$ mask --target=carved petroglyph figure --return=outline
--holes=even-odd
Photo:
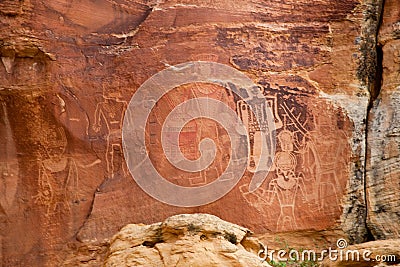
[[[347,174],[347,163],[349,159],[347,138],[342,130],[338,129],[336,119],[332,116],[315,116],[315,130],[308,132],[305,136],[305,141],[302,150],[302,154],[304,165],[307,166],[309,179],[315,184],[313,197],[314,196],[320,212],[328,213],[334,213],[336,208],[340,212],[340,200],[339,195],[344,189],[339,179]]]
[[[340,113],[327,113],[323,110],[323,106],[315,105],[308,111],[294,102],[285,102],[283,97],[279,106],[280,116],[283,120],[283,128],[277,131],[278,145],[270,180],[262,185],[259,189],[253,192],[249,192],[244,184],[240,189],[247,202],[260,211],[268,214],[268,209],[272,204],[279,206],[280,214],[277,223],[277,231],[295,230],[300,226],[296,222],[297,207],[306,205],[307,209],[311,214],[328,215],[340,214],[340,195],[345,191],[343,180],[348,174],[349,150],[348,139],[343,128],[343,121],[339,121]]]
[[[294,137],[293,133],[287,130],[282,130],[278,136],[279,143],[282,150],[276,153],[274,165],[275,165],[276,178],[271,181],[269,185],[269,191],[277,196],[281,210],[277,223],[277,230],[286,230],[290,229],[292,230],[297,228],[295,214],[294,215],[296,196],[299,191],[305,200],[307,196],[304,183],[304,175],[300,172],[296,172],[297,162],[294,152]]]
[[[195,163],[200,165],[196,167],[199,171],[180,175],[180,180],[187,180],[190,186],[195,186],[208,184],[211,180],[221,176],[229,159],[229,154],[230,140],[225,131],[221,130],[221,126],[215,121],[209,119],[199,118],[192,121],[193,114],[202,114],[206,117],[223,117],[224,115],[220,108],[211,106],[204,107],[194,100],[184,108],[175,108],[181,103],[191,99],[208,98],[220,101],[226,103],[229,107],[234,107],[233,95],[228,93],[226,89],[220,86],[212,84],[195,83],[183,86],[181,91],[177,91],[171,95],[165,95],[164,100],[168,107],[168,109],[175,110],[174,116],[170,118],[163,131],[166,137],[165,142],[163,146],[164,152],[170,155],[171,164],[175,164],[181,159],[179,155],[181,151],[187,159],[194,160],[198,159],[200,155],[199,145],[203,139],[208,138],[212,139],[216,145],[216,153],[214,163],[205,168],[199,168],[206,163],[202,161]],[[152,142],[152,121],[162,121],[161,112],[156,106],[155,119],[150,114],[149,128],[150,126],[150,145]],[[203,148],[201,160],[212,158],[214,158],[214,148],[207,149]],[[178,146],[174,141],[179,135],[179,142]],[[233,128],[236,122],[232,122]],[[182,128],[177,126],[183,124]]]
[[[122,153],[121,134],[123,115],[125,111],[127,106],[127,102],[122,100],[119,93],[111,91],[103,90],[103,101],[97,104],[94,116],[94,123],[92,127],[95,132],[100,132],[102,126],[106,126],[106,140],[107,144],[105,156],[107,166],[107,170],[109,177],[114,177],[115,172],[119,169],[124,168]],[[116,161],[117,155],[122,158],[122,160]],[[124,173],[127,172],[123,169]]]
[[[269,133],[268,125],[269,121],[267,109],[270,109],[273,113],[275,124],[275,128],[278,129],[282,127],[282,123],[277,112],[277,100],[275,96],[265,96],[262,87],[254,87],[247,90],[248,99],[240,100],[237,103],[237,111],[248,131],[249,152],[248,169],[251,172],[256,172],[256,167],[258,166],[262,168],[263,164],[259,165],[261,154],[261,147],[262,139],[261,141],[262,136],[261,132]],[[271,145],[272,141],[270,139],[267,145]],[[258,117],[260,121],[256,121]],[[268,160],[272,160],[271,156]],[[267,136],[267,139],[272,137]]]
[[[193,185],[202,184],[208,183],[207,177],[211,176],[215,178],[216,177],[220,177],[223,172],[222,159],[224,152],[224,148],[220,142],[224,139],[223,132],[219,129],[220,127],[218,123],[212,120],[208,120],[200,119],[195,122],[198,130],[196,136],[196,144],[199,144],[201,140],[207,136],[213,139],[217,144],[217,155],[220,155],[215,158],[216,163],[214,167],[209,167],[203,171],[200,171],[200,177],[199,181],[193,180]],[[214,85],[210,85],[206,86],[196,82],[191,90],[192,94],[195,98],[203,97],[212,98],[220,101],[226,103],[232,103],[230,98],[227,92],[224,88]],[[209,117],[214,117],[223,116],[222,111],[215,107],[214,108],[208,107],[206,111]],[[207,158],[212,157],[212,151],[204,151],[204,153],[209,153],[209,155],[202,158]],[[192,110],[198,110],[202,109],[202,107],[196,106]]]
[[[297,160],[293,150],[294,148],[294,137],[293,133],[285,129],[278,134],[278,140],[281,150],[276,152],[274,164],[274,177],[268,184],[267,190],[261,188],[253,193],[249,192],[245,192],[246,184],[240,188],[247,201],[258,209],[264,212],[265,205],[271,206],[276,199],[279,202],[280,212],[277,222],[277,231],[283,231],[294,230],[297,228],[295,212],[295,205],[297,194],[300,193],[303,199],[307,200],[306,188],[304,182],[304,175],[300,172],[296,172],[297,164]],[[259,202],[254,206],[254,201]]]
[[[18,164],[16,160],[12,161],[0,162],[0,213],[6,210],[11,207],[14,200],[18,182]]]
[[[33,197],[36,203],[46,206],[47,210],[46,215],[48,216],[61,213],[66,211],[70,212],[70,203],[79,200],[78,191],[78,173],[76,164],[74,159],[65,155],[67,145],[67,141],[63,127],[58,128],[49,130],[41,142],[44,148],[44,153],[39,163],[38,194]]]
[[[18,172],[19,172],[17,155],[15,143],[14,141],[8,114],[7,109],[5,102],[2,102],[2,108],[0,111],[0,130],[0,215],[5,214],[9,207],[11,208],[14,200],[17,189],[18,183]]]

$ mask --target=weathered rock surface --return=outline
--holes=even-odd
[[[393,239],[389,240],[385,240],[373,241],[360,244],[352,245],[342,250],[338,249],[337,258],[336,260],[325,259],[320,266],[325,267],[356,267],[385,266],[400,266],[400,239]],[[336,257],[333,256],[332,259]]]
[[[400,232],[399,224],[400,218],[400,81],[399,77],[400,67],[400,7],[397,1],[385,1],[385,5],[381,28],[379,34],[379,41],[382,51],[382,83],[380,92],[373,104],[370,113],[368,132],[367,183],[368,225],[375,239],[381,239],[400,238]]]
[[[128,266],[202,266],[261,266],[271,266],[258,257],[259,250],[263,249],[263,245],[258,241],[250,236],[250,230],[224,221],[215,216],[206,214],[184,214],[172,216],[161,223],[146,225],[131,224],[126,226],[112,238],[109,250],[109,254],[104,265],[105,267]]]
[[[246,227],[267,237],[275,233],[307,233],[308,239],[330,244],[337,237],[345,237],[352,242],[362,242],[368,238],[366,221],[376,239],[398,236],[398,169],[398,105],[398,9],[396,0],[386,0],[385,14],[379,39],[383,49],[383,87],[369,117],[368,146],[366,142],[366,126],[368,106],[378,95],[379,54],[376,49],[376,39],[383,0],[303,0],[235,1],[181,0],[165,1],[91,0],[72,1],[6,0],[0,2],[0,214],[0,262],[5,266],[51,266],[89,264],[95,265],[103,260],[105,246],[113,234],[128,223],[153,224],[176,214],[198,212],[215,214],[223,219]],[[255,168],[250,160],[242,179],[229,193],[217,201],[200,207],[190,208],[173,207],[150,197],[135,183],[126,167],[121,140],[124,112],[132,96],[145,81],[168,66],[197,60],[218,62],[232,67],[249,77],[259,87],[274,111],[277,139],[276,161],[264,183],[255,191],[248,190]],[[152,112],[146,129],[147,151],[154,165],[168,181],[183,186],[202,186],[217,180],[232,155],[227,149],[228,139],[225,131],[213,121],[202,119],[191,121],[180,135],[180,148],[190,160],[199,157],[198,141],[206,137],[214,140],[217,145],[216,159],[206,170],[194,173],[181,171],[168,163],[160,145],[160,128],[168,113],[184,100],[197,97],[213,98],[224,102],[238,114],[243,106],[237,96],[230,95],[227,90],[214,84],[186,84],[164,96]],[[260,132],[251,116],[243,116],[242,120],[253,123],[247,128],[249,151],[255,162],[259,157],[257,136]],[[367,187],[365,181],[365,161],[369,167]],[[152,257],[154,251],[147,249],[143,257]],[[370,154],[366,161],[367,146]]]

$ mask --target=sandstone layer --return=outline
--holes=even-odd
[[[375,239],[381,239],[400,238],[399,222],[400,218],[400,196],[399,192],[400,180],[400,83],[399,75],[400,67],[399,55],[400,47],[400,8],[397,1],[386,1],[380,29],[378,39],[381,51],[382,69],[382,80],[381,89],[375,101],[372,105],[370,113],[368,132],[368,142],[367,181],[366,185],[368,213],[368,225]]]
[[[259,259],[258,252],[264,247],[257,239],[250,237],[251,232],[247,229],[224,221],[215,216],[204,214],[183,214],[173,216],[167,219],[163,222],[149,225],[140,225],[134,224],[128,225],[123,228],[112,238],[109,250],[109,254],[104,265],[105,267],[122,266],[155,266],[159,267],[164,266],[239,266],[271,266],[265,261]]]
[[[0,262],[5,266],[59,266],[67,261],[76,266],[101,263],[108,240],[123,226],[132,223],[152,224],[181,213],[209,213],[236,224],[246,227],[272,241],[276,233],[302,240],[300,233],[307,233],[307,242],[329,245],[341,236],[356,244],[370,239],[398,237],[399,194],[398,79],[398,6],[395,0],[380,1],[364,0],[293,0],[243,1],[174,0],[170,1],[90,0],[71,1],[5,0],[0,3],[0,189]],[[181,150],[187,159],[194,160],[200,156],[199,142],[207,137],[216,143],[215,160],[201,172],[184,172],[169,163],[161,145],[161,128],[168,114],[182,102],[194,98],[205,98],[223,101],[246,125],[245,142],[249,158],[245,172],[235,187],[217,201],[192,208],[169,205],[149,196],[134,180],[126,164],[121,134],[125,112],[131,99],[145,81],[166,68],[190,61],[216,62],[233,68],[257,84],[257,100],[263,99],[273,113],[266,118],[275,122],[276,148],[274,164],[262,184],[253,192],[250,185],[260,158],[260,136],[265,126],[254,118],[238,95],[230,92],[228,86],[214,83],[194,83],[178,86],[158,101],[145,125],[138,125],[145,131],[146,147],[134,147],[140,153],[147,153],[155,168],[169,182],[180,186],[193,187],[205,186],[217,180],[237,151],[227,149],[230,139],[225,130],[213,120],[199,119],[188,122],[182,130],[171,132],[170,137],[179,136],[179,145],[168,149]],[[379,38],[383,53],[379,53],[377,36],[383,9],[384,13]],[[381,68],[384,82],[379,84]],[[219,110],[211,110],[214,115],[220,115]],[[259,105],[262,115],[266,106]]]

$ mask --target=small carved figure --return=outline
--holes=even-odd
[[[117,169],[116,166],[124,166],[122,162],[116,162],[117,155],[122,158],[122,148],[121,133],[123,118],[124,113],[127,107],[126,101],[120,99],[120,95],[118,92],[112,91],[103,90],[104,94],[103,95],[104,101],[97,104],[95,112],[95,119],[94,123],[92,127],[95,132],[100,132],[101,127],[104,125],[106,128],[106,140],[107,144],[105,156],[107,166],[107,170],[109,177],[113,177]]]
[[[63,127],[61,127],[48,131],[49,134],[44,137],[41,144],[44,146],[44,153],[39,163],[38,194],[33,197],[36,203],[43,205],[47,207],[46,215],[48,216],[61,213],[66,211],[70,212],[70,203],[74,202],[79,200],[78,191],[78,173],[76,164],[74,159],[65,155],[67,145],[67,141]]]

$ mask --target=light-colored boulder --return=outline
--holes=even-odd
[[[149,225],[137,224],[131,224],[126,226],[113,237],[109,250],[109,255],[104,263],[104,267],[126,267],[131,266],[162,267],[166,266],[199,267],[205,266],[210,267],[226,267],[231,266],[244,267],[253,266],[266,267],[270,265],[258,257],[258,252],[264,247],[259,241],[251,236],[250,230],[222,220],[216,216],[205,214],[182,214],[170,217],[163,222]]]

